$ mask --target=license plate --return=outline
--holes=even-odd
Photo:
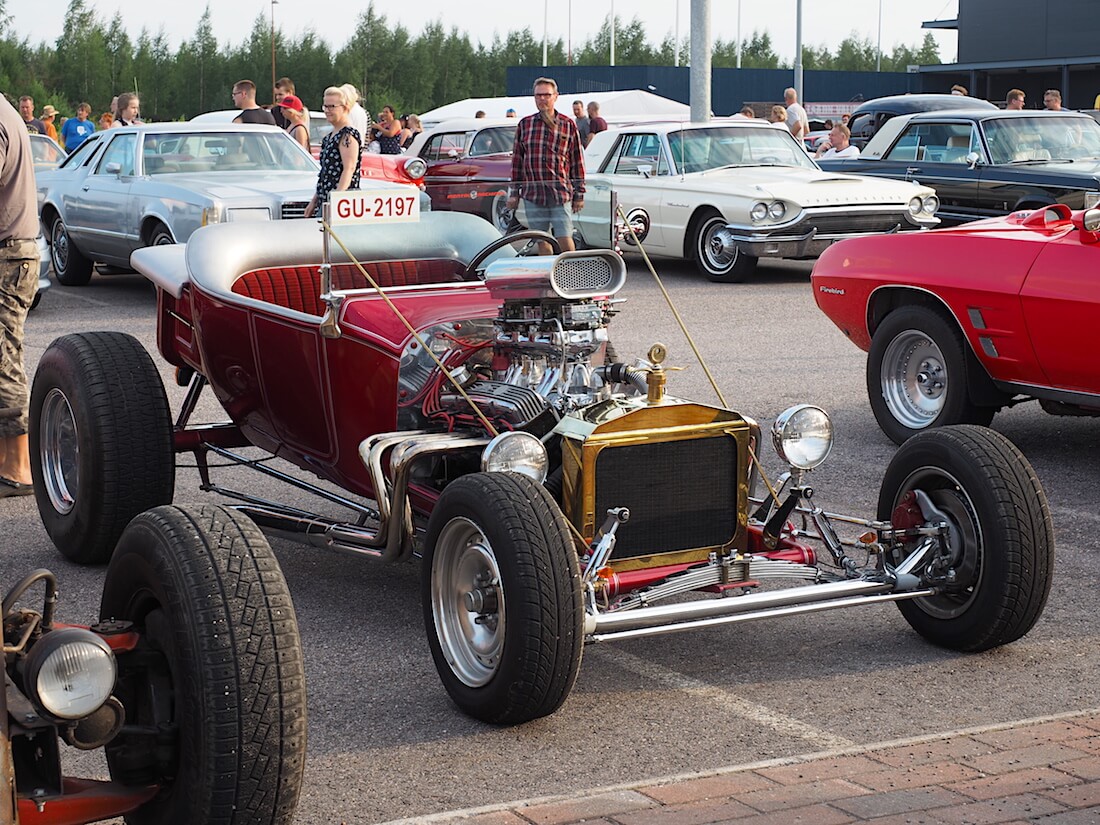
[[[418,222],[420,217],[420,202],[418,190],[408,186],[408,192],[397,189],[337,191],[330,192],[329,205],[330,210],[329,223],[333,225],[360,224],[374,224],[404,222]]]

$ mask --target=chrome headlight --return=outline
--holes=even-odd
[[[80,719],[96,711],[108,700],[114,688],[116,676],[116,661],[110,648],[104,640],[88,630],[77,628],[65,628],[47,633],[36,643],[27,656],[24,669],[25,688],[33,702],[49,714],[59,719]]]
[[[1086,191],[1084,194],[1084,209],[1091,209],[1100,206],[1100,191]]]
[[[789,408],[778,416],[772,427],[773,444],[780,458],[796,469],[809,470],[819,466],[828,456],[832,445],[833,431],[830,419],[824,411],[815,406],[804,404]]]
[[[786,205],[781,201],[775,201],[768,208],[768,215],[774,220],[779,220],[783,218],[786,212]]]
[[[411,179],[416,180],[422,179],[426,175],[427,166],[425,161],[418,157],[406,159],[404,163],[404,169],[406,173]]]
[[[540,484],[546,479],[548,468],[548,457],[545,447],[539,439],[530,433],[519,431],[509,431],[496,436],[485,448],[482,454],[481,465],[482,472],[514,472],[530,477]]]
[[[934,196],[926,196],[923,201],[923,208],[926,213],[930,215],[934,215],[938,211],[940,203],[938,197]]]
[[[1090,209],[1083,215],[1082,225],[1085,231],[1092,232],[1096,232],[1100,231],[1100,210],[1094,209]]]
[[[765,220],[768,215],[768,205],[762,202],[758,202],[751,207],[750,214],[750,218],[755,222],[759,222]]]
[[[909,201],[908,208],[912,216],[916,216],[920,214],[923,208],[923,201],[921,197],[915,196]]]

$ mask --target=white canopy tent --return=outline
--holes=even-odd
[[[657,119],[690,120],[690,106],[646,91],[636,90],[577,93],[560,91],[556,109],[562,114],[572,115],[572,100],[595,101],[600,105],[600,115],[610,123],[623,123]],[[420,117],[423,127],[428,130],[442,121],[457,118],[473,118],[478,110],[484,111],[489,118],[503,118],[509,108],[514,109],[520,118],[536,112],[533,96],[529,94],[522,96],[483,98],[472,98],[448,104],[424,113]]]

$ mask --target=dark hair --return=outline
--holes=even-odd
[[[283,76],[276,81],[275,86],[285,90],[292,94],[296,93],[294,82],[288,77]]]

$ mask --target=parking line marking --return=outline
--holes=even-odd
[[[800,720],[759,704],[737,696],[730,691],[665,668],[617,648],[600,646],[596,651],[591,652],[639,675],[677,690],[702,697],[709,703],[756,724],[768,727],[782,734],[804,740],[822,749],[839,749],[852,747],[855,743],[851,740],[814,727]]]

